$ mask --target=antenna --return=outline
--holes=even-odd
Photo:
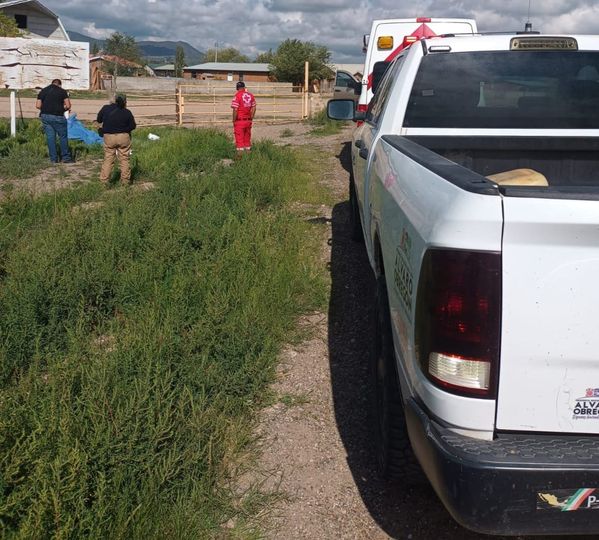
[[[530,21],[530,20],[531,0],[529,0],[528,3],[528,8],[527,21],[525,24],[525,33],[529,33],[532,32],[532,24]]]

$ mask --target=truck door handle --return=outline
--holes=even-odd
[[[355,146],[355,147],[360,148],[362,147],[362,141],[363,140],[359,139],[354,142]]]
[[[359,152],[359,156],[364,159],[367,159],[368,157],[369,152],[367,148],[363,147],[361,147]]]

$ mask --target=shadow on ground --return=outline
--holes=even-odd
[[[420,486],[414,487],[389,484],[377,477],[373,447],[372,419],[369,414],[369,376],[368,361],[372,336],[371,319],[374,284],[364,245],[353,242],[350,237],[348,221],[349,203],[343,202],[335,206],[332,213],[331,268],[332,281],[329,310],[329,327],[328,331],[331,379],[335,412],[338,429],[346,451],[348,464],[363,501],[371,516],[386,534],[396,539],[457,539],[464,540],[493,538],[465,530],[452,519],[426,480]],[[347,171],[350,166],[350,148],[348,142],[338,157]]]

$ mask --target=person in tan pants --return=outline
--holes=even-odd
[[[137,127],[132,112],[126,108],[126,97],[118,94],[113,103],[103,106],[97,116],[97,122],[102,124],[102,128],[104,144],[104,158],[100,175],[100,181],[107,185],[111,175],[116,156],[118,156],[120,168],[120,180],[122,185],[129,185],[131,178],[130,160],[131,144],[131,132]]]

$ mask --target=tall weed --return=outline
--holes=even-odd
[[[312,181],[292,151],[261,142],[248,158],[228,168],[222,161],[235,151],[227,138],[216,131],[160,130],[161,141],[143,141],[143,130],[134,151],[139,153],[140,172],[159,186],[146,194],[129,190],[106,199],[106,205],[91,212],[56,211],[45,213],[41,203],[39,220],[13,206],[9,210],[21,218],[22,230],[6,243],[0,285],[0,527],[9,535],[28,537],[198,538],[219,535],[220,525],[235,512],[222,486],[230,463],[249,438],[252,414],[263,402],[281,344],[288,339],[297,315],[325,304],[325,279],[315,262],[317,238],[286,208]]]

